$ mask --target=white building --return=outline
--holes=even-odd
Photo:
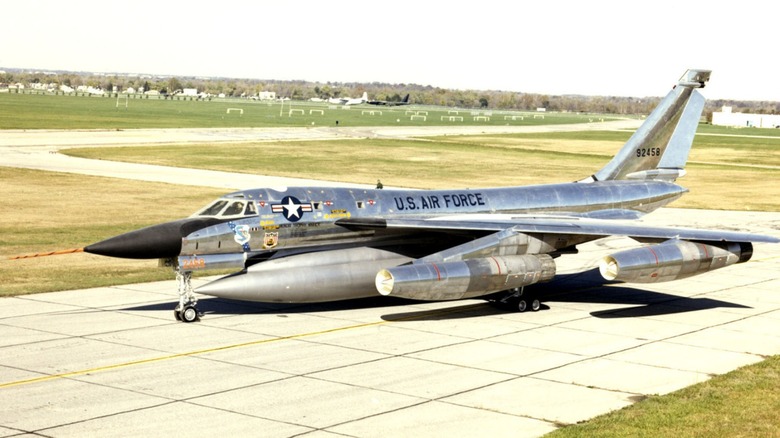
[[[724,106],[721,112],[713,112],[712,117],[712,124],[722,126],[745,127],[772,128],[780,127],[780,115],[755,114],[745,113],[732,113],[732,107]]]
[[[75,89],[79,92],[85,92],[91,94],[98,95],[102,95],[106,93],[102,90],[102,89],[90,86],[82,85],[79,86]]]
[[[262,92],[258,92],[257,97],[258,100],[276,100],[276,92],[268,91],[260,91]]]

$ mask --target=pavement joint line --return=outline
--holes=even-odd
[[[63,373],[54,374],[28,379],[0,383],[0,390],[12,387],[68,378],[135,366],[187,357],[197,356],[210,353],[282,341],[305,338],[343,331],[382,325],[400,321],[420,319],[426,317],[435,316],[460,312],[459,308],[433,310],[422,314],[403,317],[391,320],[386,320],[364,323],[312,332],[272,338],[197,350],[137,360]]]

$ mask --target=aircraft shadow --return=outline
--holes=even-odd
[[[556,302],[571,303],[615,304],[616,308],[591,312],[593,317],[609,319],[644,317],[678,314],[720,308],[749,308],[749,306],[708,298],[687,297],[642,289],[604,280],[596,268],[580,273],[559,275],[552,282],[527,287],[524,291],[528,294],[535,294],[543,302],[541,311],[554,307]],[[408,312],[384,315],[383,319],[396,321],[405,319],[424,320],[435,320],[459,318],[467,318],[516,312],[516,310],[507,306],[468,303],[460,307],[461,312],[452,307],[448,313],[425,315],[431,311]],[[624,307],[631,304],[634,307]]]
[[[686,297],[622,285],[604,280],[596,269],[580,273],[560,275],[552,282],[526,287],[526,294],[536,294],[543,303],[540,311],[549,310],[556,302],[575,303],[615,304],[616,308],[591,312],[592,316],[599,318],[623,318],[646,317],[684,313],[719,308],[748,308],[748,306],[707,298]],[[361,309],[406,306],[416,301],[398,298],[377,296],[368,298],[331,302],[298,304],[267,303],[231,300],[220,298],[199,298],[198,308],[205,315],[213,314],[220,315],[307,313],[342,311]],[[444,320],[473,318],[517,312],[513,307],[469,300],[460,305],[441,309],[382,314],[382,320],[392,321],[415,320]],[[172,311],[178,301],[135,306],[122,309],[128,311]]]
[[[348,311],[354,309],[365,309],[375,307],[387,307],[408,305],[411,301],[397,298],[379,296],[375,297],[322,303],[269,303],[234,300],[214,297],[207,297],[199,298],[197,306],[199,311],[205,315],[211,314],[224,315],[265,314],[306,313],[341,311]],[[124,311],[172,311],[176,306],[179,300],[134,306],[120,309]]]

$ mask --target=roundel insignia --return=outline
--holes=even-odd
[[[286,219],[291,222],[296,222],[300,220],[305,212],[312,212],[313,210],[311,203],[304,203],[293,196],[285,196],[279,204],[271,204],[272,212],[275,213],[282,213],[285,218]]]

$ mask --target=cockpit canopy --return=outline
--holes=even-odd
[[[232,218],[240,218],[254,216],[258,214],[254,200],[222,198],[213,202],[192,216],[193,217]]]

